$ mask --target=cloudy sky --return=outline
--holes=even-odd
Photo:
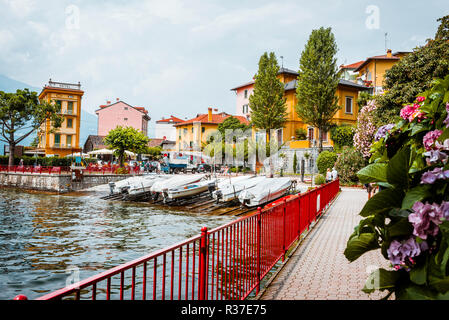
[[[55,81],[81,83],[84,91],[83,109],[92,113],[107,100],[119,98],[132,105],[147,107],[152,119],[150,127],[154,127],[154,120],[173,115],[183,118],[207,112],[207,107],[212,106],[229,113],[235,113],[235,94],[230,89],[251,79],[256,71],[259,57],[266,51],[273,51],[286,67],[297,70],[299,58],[311,31],[321,26],[332,27],[339,48],[338,63],[352,63],[373,55],[383,54],[385,50],[385,33],[388,33],[387,46],[394,51],[407,51],[424,44],[426,39],[434,36],[438,25],[436,19],[449,13],[449,3],[445,0],[408,1],[346,0],[315,1],[289,0],[282,1],[248,0],[231,1],[181,0],[148,1],[120,0],[99,1],[83,0],[0,0],[0,74],[41,88],[50,78]]]

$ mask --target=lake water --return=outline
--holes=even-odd
[[[202,227],[214,228],[235,219],[230,216],[217,216],[155,208],[148,204],[100,200],[97,195],[54,195],[26,192],[14,189],[0,189],[0,299],[11,299],[18,294],[24,294],[30,299],[36,298],[65,286],[68,275],[67,270],[73,267],[79,268],[81,280],[126,262],[199,234]]]

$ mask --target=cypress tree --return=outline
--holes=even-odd
[[[320,130],[320,132],[329,132],[333,117],[340,108],[336,94],[337,87],[339,82],[338,69],[336,61],[337,46],[331,28],[321,28],[317,30],[313,30],[305,47],[301,55],[297,88],[296,87],[297,104],[295,108],[298,115],[305,123],[312,125]],[[322,136],[320,133],[319,140],[319,149],[322,150]]]
[[[284,85],[277,77],[279,70],[279,66],[275,55],[272,51],[269,55],[266,51],[261,57],[259,61],[259,67],[258,72],[255,76],[254,93],[250,96],[249,101],[251,122],[254,127],[258,129],[266,130],[267,134],[267,153],[271,153],[270,137],[269,133],[271,129],[279,129],[284,127],[287,120],[286,100],[284,97]],[[273,166],[271,156],[270,159],[270,176],[273,176]]]

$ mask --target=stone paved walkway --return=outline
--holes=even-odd
[[[361,218],[358,214],[367,200],[367,192],[363,189],[342,188],[342,192],[331,207],[315,226],[293,254],[290,259],[259,299],[266,300],[328,300],[379,299],[387,294],[378,292],[368,295],[361,291],[368,275],[373,266],[386,268],[390,263],[380,254],[380,250],[368,252],[355,261],[351,263],[346,259],[343,253],[346,247],[346,243],[354,228]]]

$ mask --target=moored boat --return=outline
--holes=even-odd
[[[260,206],[264,204],[279,198],[287,194],[292,184],[292,179],[283,177],[281,178],[267,178],[259,183],[255,186],[249,189],[243,190],[239,195],[239,200],[244,206],[251,207]]]
[[[215,178],[210,180],[205,180],[190,184],[174,188],[171,188],[163,191],[164,201],[171,201],[179,199],[190,198],[201,194],[201,193],[215,189],[216,184],[217,180]]]
[[[212,197],[218,202],[229,202],[238,199],[239,194],[244,190],[252,188],[267,178],[263,176],[251,176],[247,179],[243,179],[239,181],[232,182],[222,186],[212,193]]]

